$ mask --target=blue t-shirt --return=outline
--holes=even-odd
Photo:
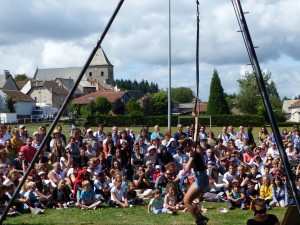
[[[86,190],[85,190],[86,189],[82,190],[81,194],[80,199],[82,199],[86,201],[90,201],[93,200],[96,194],[94,191],[95,190],[90,189],[90,191],[88,194]]]

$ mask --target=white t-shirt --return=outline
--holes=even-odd
[[[116,187],[115,185],[113,188],[112,186],[111,193],[111,200],[115,201],[114,197],[113,197],[112,193],[115,193],[116,194],[116,198],[120,201],[124,200],[123,199],[123,195],[125,192],[125,188],[123,187],[121,187],[119,191]]]

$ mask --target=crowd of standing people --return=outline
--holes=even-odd
[[[65,135],[62,131],[62,126],[57,126],[47,141],[19,195],[10,210],[11,215],[27,212],[36,213],[43,213],[46,208],[64,209],[73,206],[83,210],[100,208],[104,203],[112,207],[130,207],[134,205],[145,205],[145,198],[149,198],[148,213],[166,213],[175,214],[179,211],[189,211],[195,219],[197,224],[206,224],[209,219],[202,215],[208,210],[201,204],[201,200],[212,201],[226,201],[230,210],[237,208],[244,210],[253,209],[259,215],[266,213],[263,209],[256,209],[264,206],[268,209],[272,207],[286,207],[293,202],[286,184],[286,179],[278,149],[271,131],[270,134],[266,127],[262,127],[256,141],[252,132],[253,128],[249,126],[245,132],[243,125],[236,132],[233,126],[224,126],[219,134],[215,135],[213,131],[206,131],[206,127],[201,125],[198,131],[198,142],[191,141],[195,130],[192,125],[184,129],[182,124],[177,124],[177,131],[172,135],[169,130],[161,131],[159,125],[155,125],[151,133],[148,126],[143,126],[138,134],[127,128],[121,131],[115,126],[107,129],[103,124],[99,124],[98,130],[92,130],[88,122],[81,129],[72,127],[69,134]],[[40,146],[46,135],[47,130],[46,126],[42,126],[30,136],[24,124],[9,131],[6,126],[2,124],[0,130],[0,214],[5,207]],[[282,137],[289,159],[293,160],[300,157],[300,143],[299,128],[292,131],[283,130]],[[295,169],[295,181],[300,191],[300,166]],[[260,222],[273,216],[256,216],[252,220]]]

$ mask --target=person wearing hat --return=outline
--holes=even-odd
[[[167,145],[166,144],[167,150],[173,157],[176,153],[176,150],[178,147],[175,139],[174,138],[170,138],[170,139]]]
[[[87,144],[90,144],[92,147],[92,151],[96,151],[94,152],[99,153],[100,147],[100,145],[98,141],[98,138],[95,137],[91,128],[90,128],[88,129],[87,130],[86,135],[83,140],[83,146],[87,147]]]
[[[20,125],[18,131],[19,129],[19,137],[24,145],[25,143],[26,145],[26,140],[29,135],[28,135],[25,125]]]
[[[157,150],[155,146],[150,146],[149,148],[148,146],[147,152],[149,152],[145,155],[144,160],[144,162],[151,161],[154,166],[157,160]]]
[[[297,155],[297,148],[294,148],[292,143],[290,143],[286,146],[288,147],[285,149],[287,156],[289,160],[294,159],[296,159]]]
[[[65,146],[66,146],[64,141],[62,137],[61,139],[60,131],[59,133],[58,129],[54,129],[53,134],[52,140],[50,142],[50,149],[52,153],[53,150],[56,146],[58,142],[58,140],[60,140],[63,148],[65,148]]]

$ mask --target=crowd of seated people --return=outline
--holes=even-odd
[[[136,136],[133,131],[127,128],[121,131],[117,127],[107,128],[100,124],[97,131],[90,128],[89,123],[85,123],[83,129],[73,127],[67,135],[63,134],[61,125],[54,130],[38,158],[34,166],[9,212],[15,214],[30,212],[34,214],[43,213],[46,208],[63,209],[73,206],[83,210],[100,208],[104,203],[114,207],[129,207],[133,205],[143,205],[146,198],[152,197],[147,211],[156,213],[165,212],[175,215],[178,210],[186,210],[183,200],[185,194],[194,181],[193,170],[186,170],[185,165],[189,158],[185,151],[185,142],[193,137],[194,130],[193,126],[188,126],[185,132],[182,124],[177,124],[177,130],[173,135],[167,130],[163,133],[157,124],[151,133],[148,126],[143,126]],[[272,132],[268,133],[267,127],[262,127],[258,135],[258,140],[254,140],[251,126],[245,131],[241,125],[236,133],[233,126],[223,126],[219,134],[215,135],[212,131],[206,132],[206,127],[201,125],[199,131],[199,141],[209,177],[209,186],[205,193],[193,202],[203,213],[207,210],[200,202],[200,198],[209,201],[227,201],[229,209],[239,208],[243,210],[250,209],[253,201],[258,198],[264,200],[268,208],[275,207],[287,207],[291,202],[291,197],[286,184],[286,179],[278,149]],[[24,124],[10,130],[3,123],[0,127],[0,201],[1,207],[0,215],[13,194],[28,166],[32,161],[47,133],[47,126],[42,126],[31,135],[27,132]],[[300,148],[299,128],[295,128],[293,132],[289,132],[285,129],[282,133],[282,137],[289,159],[298,159]],[[300,191],[300,165],[296,168],[295,181]]]

